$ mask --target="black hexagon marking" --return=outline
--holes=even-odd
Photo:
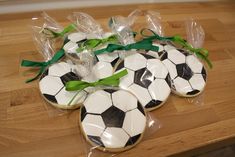
[[[104,147],[104,146],[103,142],[102,142],[100,137],[98,136],[87,135],[88,138],[97,145],[103,147]]]
[[[77,46],[80,47],[82,43],[83,44],[86,40],[87,42],[87,39],[85,39],[75,42],[79,45]]]
[[[112,106],[109,108],[101,114],[101,115],[106,127],[120,127],[120,128],[122,127],[125,116],[125,112],[124,112],[116,107],[114,106]]]
[[[117,91],[118,90],[110,89],[105,89],[103,90],[111,94]]]
[[[67,73],[60,77],[60,78],[64,85],[68,82],[70,81],[77,80],[81,80],[81,77],[80,77],[74,73],[72,72],[68,72],[70,73]]]
[[[162,102],[163,101],[156,100],[152,100],[144,107],[147,108],[152,108],[157,106],[161,104]]]
[[[144,88],[148,88],[148,87],[152,82],[154,80],[154,76],[152,74],[148,69],[144,68],[141,69],[136,71],[135,70],[134,77],[134,83],[138,84],[139,85]]]
[[[199,90],[194,90],[192,91],[187,93],[186,95],[194,95],[200,92]]]
[[[138,100],[137,108],[144,116],[145,114],[144,109],[139,101]]]
[[[188,56],[190,55],[189,52],[185,51],[187,50],[181,49],[177,49],[177,50],[187,57]]]
[[[81,120],[82,122],[87,114],[87,112],[85,106],[83,106],[83,108],[82,106],[80,110],[81,114]]]
[[[124,68],[124,61],[121,61],[116,68],[117,69],[114,71],[122,70],[120,69]]]
[[[150,55],[141,53],[143,54],[140,54],[145,57],[147,60],[150,59],[154,59],[156,58]],[[157,52],[156,51],[156,53],[157,53]]]
[[[186,80],[190,80],[190,79],[193,75],[193,73],[190,67],[185,63],[181,64],[176,65],[177,72],[178,76],[185,79]]]
[[[161,61],[165,61],[163,60],[168,59],[168,55],[167,51],[163,50],[163,52],[162,50],[163,54],[160,59]]]
[[[165,50],[158,52],[158,55],[161,56],[163,55],[164,51]]]
[[[45,94],[42,95],[48,100],[54,103],[57,103],[57,101],[55,97],[56,96]]]
[[[169,87],[171,87],[172,81],[171,82],[171,78],[169,74],[170,73],[168,73],[165,79],[165,80],[167,83]]]
[[[62,45],[64,45],[70,41],[67,36],[64,40],[64,44]]]
[[[159,44],[163,46],[163,47],[167,45],[166,43],[161,43]]]
[[[204,67],[202,67],[202,69],[201,73],[205,82],[206,82],[206,80],[207,76],[206,71]]]
[[[116,58],[116,59],[111,62],[112,67],[116,67],[115,66],[119,59],[119,57]]]
[[[125,146],[125,147],[131,145],[135,144],[138,140],[140,138],[141,134],[138,134],[138,135],[131,137],[130,137]]]

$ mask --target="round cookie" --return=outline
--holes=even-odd
[[[39,88],[42,95],[45,100],[54,106],[59,108],[66,109],[74,109],[80,107],[80,106],[83,102],[87,96],[87,92],[85,90],[79,91],[79,93],[76,91],[72,92],[68,91],[65,90],[65,85],[68,81],[77,80],[82,80],[79,76],[75,74],[74,70],[73,65],[69,64],[65,62],[61,62],[53,64],[49,67],[48,68],[42,75],[39,82]],[[71,103],[69,102],[73,99]]]
[[[169,43],[169,44],[164,43],[160,43],[154,42],[153,44],[154,46],[158,46],[159,48],[159,52],[151,51],[152,50],[146,51],[146,54],[150,55],[158,59],[160,59],[162,55],[163,55],[165,51],[167,51],[171,49],[175,49],[175,47]]]
[[[76,61],[74,62],[80,61],[80,53],[76,53],[78,52],[76,51],[81,45],[83,43],[88,40],[88,39],[97,38],[97,36],[92,34],[87,34],[80,32],[77,32],[69,34],[65,40],[63,48],[65,51],[66,56],[73,61]]]
[[[93,93],[89,94],[87,98],[84,102],[84,104],[81,108],[80,113],[80,126],[83,134],[87,141],[93,146],[103,151],[116,152],[124,151],[133,147],[140,142],[144,133],[146,126],[146,114],[144,109],[136,97],[127,91],[123,90],[103,89],[105,90],[98,90]]]
[[[124,69],[127,69],[128,73],[128,74],[120,79],[120,82],[119,87],[123,89],[127,90],[134,94],[139,100],[145,109],[149,111],[157,108],[164,104],[164,103],[167,99],[169,96],[171,91],[170,88],[171,85],[170,78],[167,68],[164,66],[160,60],[154,57],[147,54],[139,53],[134,53],[134,54],[127,56],[123,61],[118,64],[116,70],[115,68],[115,72],[117,72]]]
[[[116,51],[111,53],[106,53],[98,55],[96,55],[97,62],[95,64],[92,69],[93,74],[95,75],[97,79],[103,79],[103,78],[111,76],[114,72],[114,69],[119,60],[120,56],[119,58],[119,53],[120,52]]]
[[[207,74],[204,66],[203,65],[196,56],[183,49],[179,49],[173,48],[175,49],[165,50],[162,51],[163,55],[161,56],[161,60],[163,64],[167,67],[168,71],[169,71],[172,84],[171,88],[174,93],[180,96],[188,97],[192,97],[197,95],[201,93],[204,89],[206,85]]]

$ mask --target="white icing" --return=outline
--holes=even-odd
[[[177,77],[173,82],[173,83],[175,87],[177,92],[184,94],[188,94],[187,93],[192,91],[192,89],[188,81],[186,81],[186,80],[179,77]]]
[[[166,78],[166,77],[168,73],[168,71],[164,65],[160,60],[156,59],[151,59],[147,60],[147,68],[155,77],[160,78]]]
[[[130,111],[126,113],[126,117],[125,117],[123,125],[123,129],[131,136],[132,136],[132,137],[143,133],[146,126],[146,117],[137,109]]]
[[[191,69],[194,73],[201,73],[203,65],[202,64],[194,55],[190,55],[186,57],[186,62],[187,64]]]
[[[61,87],[62,89],[64,85],[63,84],[60,78],[58,77],[50,76],[46,76],[40,80],[39,83],[39,87],[42,94],[56,95],[59,90],[61,90]]]
[[[181,52],[176,49],[172,49],[168,51],[167,50],[168,55],[168,59],[172,61],[173,63],[178,64],[185,63],[185,55],[181,53]]]
[[[134,94],[139,100],[142,105],[144,106],[152,100],[152,99],[147,89],[140,86],[136,84],[131,85],[128,89],[128,90]]]
[[[156,58],[159,59],[159,54],[157,53],[163,51],[164,49],[162,45],[157,43],[153,43],[153,45],[159,47],[159,48],[158,52],[157,52],[149,50],[146,54],[147,54]]]
[[[193,89],[198,89],[196,90],[202,91],[203,90],[205,86],[205,82],[201,74],[194,74],[190,80],[189,81]]]
[[[135,71],[140,69],[146,67],[146,63],[147,59],[146,61],[145,57],[138,53],[133,54],[131,55],[126,57],[124,61],[124,66],[127,68]]]
[[[170,49],[175,49],[175,47],[171,45],[168,44],[164,46],[164,50],[167,51],[172,50]]]
[[[165,101],[169,96],[171,91],[169,86],[165,80],[161,79],[155,79],[150,85],[148,88],[152,98],[155,100]]]
[[[159,47],[159,51],[157,52],[160,52],[164,50],[164,49],[162,45],[157,43],[153,43],[154,46],[158,46]],[[156,51],[155,53],[157,53]]]
[[[131,110],[135,108],[137,108],[137,98],[133,95],[128,92],[123,90],[120,90],[112,94],[113,105],[125,112],[129,110]]]
[[[111,76],[112,75],[114,70],[113,69],[112,65],[110,63],[104,62],[97,62],[93,68],[92,71],[98,79],[100,79]]]
[[[118,59],[118,53],[116,52],[112,52],[114,53],[108,53],[97,55],[98,60],[101,61],[112,63],[110,62],[114,61],[117,57]]]
[[[134,72],[130,70],[127,69],[128,73],[127,75],[122,77],[120,80],[119,88],[120,87],[123,89],[127,89],[132,83],[133,85],[134,79]],[[123,67],[121,70],[124,69]],[[117,70],[116,74],[118,72]]]
[[[147,54],[154,57],[158,59],[160,58],[157,52],[153,51],[149,51],[145,54]]]
[[[172,62],[166,59],[167,60],[162,61],[162,62],[166,67],[170,75],[171,79],[173,79],[177,76],[177,72],[176,67]]]
[[[112,103],[110,94],[102,90],[98,90],[100,91],[97,91],[93,93],[88,96],[84,103],[84,107],[85,106],[88,113],[95,113],[100,114],[113,105],[112,104]]]
[[[68,39],[75,43],[82,40],[86,39],[86,34],[81,32],[75,32],[77,33],[72,33],[68,35]]]
[[[68,105],[68,104],[77,93],[77,91],[66,91],[65,88],[65,86],[55,97],[57,101],[58,104]],[[73,101],[72,101],[70,105],[73,105],[81,103],[85,100],[86,96],[86,92],[82,91],[80,91]]]
[[[112,148],[123,148],[127,142],[129,138],[129,137],[125,131],[121,128],[110,128],[108,127],[104,132],[101,137],[101,139],[105,147]]]
[[[59,63],[53,64],[53,65],[49,67],[48,71],[48,75],[56,76],[60,77],[69,72],[71,72],[71,65],[67,63],[63,62],[61,62]]]
[[[65,52],[70,53],[76,53],[77,54],[76,50],[78,47],[77,43],[75,43],[71,41],[70,41],[66,43],[63,48],[65,51]]]
[[[82,126],[84,130],[84,132],[88,135],[96,136],[100,136],[103,132],[105,128],[105,125],[101,116],[97,115],[91,115],[90,114],[86,115],[86,116],[82,122]]]

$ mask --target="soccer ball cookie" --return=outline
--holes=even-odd
[[[92,71],[94,75],[95,75],[97,79],[103,79],[103,78],[111,76],[114,72],[114,68],[119,60],[119,54],[117,50],[116,52],[110,53],[108,53],[97,55],[96,56],[97,61],[95,65],[93,66]]]
[[[154,57],[147,54],[139,53],[135,53],[133,54],[128,56],[121,62],[120,63],[115,70],[117,72],[124,69],[127,69],[128,73],[128,74],[120,79],[120,85],[119,83],[120,88],[126,89],[127,90],[134,94],[139,100],[145,109],[149,110],[149,111],[157,108],[164,104],[164,103],[167,99],[168,98],[171,91],[170,88],[171,85],[170,78],[167,68],[162,63],[159,59],[154,58]]]
[[[87,95],[87,92],[84,90],[78,92],[80,93],[67,91],[65,89],[65,85],[68,81],[77,80],[82,80],[79,76],[75,74],[74,70],[73,65],[69,64],[65,62],[59,62],[61,63],[56,63],[49,67],[42,75],[40,79],[39,84],[40,91],[45,100],[54,106],[59,108],[66,109],[72,109],[80,107]],[[69,102],[73,99],[71,103]]]
[[[175,47],[169,44],[164,43],[160,43],[154,42],[153,45],[159,47],[159,51],[157,52],[149,50],[150,51],[146,51],[146,54],[150,55],[158,59],[160,59],[162,55],[163,55],[165,51],[167,51],[171,49],[175,49]]]
[[[99,90],[93,93],[88,95],[87,99],[84,101],[84,105],[81,107],[80,114],[80,126],[83,133],[86,139],[90,144],[94,146],[98,146],[97,148],[101,150],[106,150],[112,152],[117,152],[126,150],[131,148],[135,146],[141,140],[145,130],[146,124],[146,114],[142,106],[136,97],[127,91],[121,90],[106,89],[104,90]]]
[[[177,49],[176,48],[165,51],[161,58],[162,62],[167,68],[170,74],[170,76],[172,83],[172,91],[178,95],[188,97],[192,97],[197,95],[201,93],[204,89],[206,84],[207,74],[205,69],[203,65],[198,59],[195,55],[191,54],[185,50],[181,49]]]
[[[65,40],[63,48],[65,51],[66,56],[72,60],[76,60],[75,61],[80,59],[80,54],[76,51],[81,45],[83,43],[89,39],[93,38],[97,38],[97,36],[91,34],[87,34],[80,32],[75,32],[77,33],[72,33],[68,35],[68,36]]]

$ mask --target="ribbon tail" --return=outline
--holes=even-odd
[[[197,57],[202,59],[206,62],[209,67],[209,68],[213,68],[213,66],[211,62],[207,57],[200,53],[196,53]]]
[[[67,91],[73,91],[78,90],[79,91],[84,89],[88,87],[89,85],[89,83],[81,81],[70,81],[66,83],[66,87],[65,85]]]
[[[26,60],[22,60],[21,65],[21,66],[26,67],[40,67],[44,65],[46,63],[44,62],[39,62]]]
[[[25,83],[28,83],[33,81],[39,78],[40,76],[43,72],[45,68],[46,67],[41,67],[41,68],[37,75],[34,77],[26,80]]]

